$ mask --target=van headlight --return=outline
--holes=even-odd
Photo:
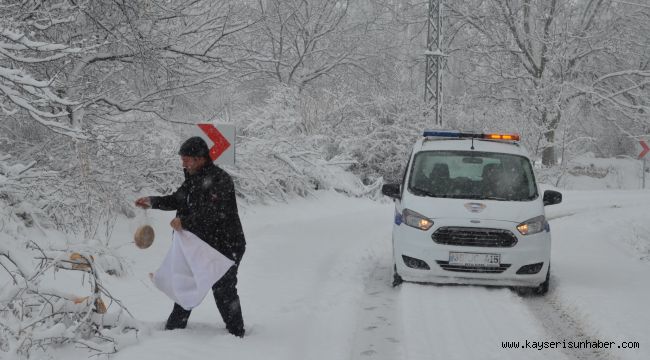
[[[408,209],[404,209],[402,215],[403,221],[406,225],[427,231],[433,225],[433,221],[418,213],[414,211]]]
[[[546,219],[544,215],[541,215],[530,219],[517,225],[517,230],[523,235],[528,235],[538,233],[542,231],[547,227],[547,223]]]

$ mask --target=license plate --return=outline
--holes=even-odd
[[[500,264],[500,254],[475,253],[449,252],[449,265],[471,266],[475,266],[498,267]]]

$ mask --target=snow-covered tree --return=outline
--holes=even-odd
[[[71,108],[79,104],[73,99],[69,99],[64,94],[66,85],[59,69],[90,50],[79,41],[63,42],[53,41],[42,34],[53,27],[72,22],[75,18],[70,15],[75,7],[65,2],[53,2],[49,4],[43,4],[44,10],[31,12],[37,4],[30,2],[15,2],[5,3],[0,10],[0,105],[3,119],[25,117],[42,125],[54,132],[78,138],[85,138],[82,129],[74,126],[69,120]],[[62,7],[53,10],[57,5]]]
[[[2,5],[2,29],[0,47],[0,97],[3,113],[0,124],[4,128],[0,148],[26,161],[36,160],[39,166],[56,172],[55,191],[46,192],[53,196],[69,194],[65,201],[52,201],[46,208],[60,226],[92,238],[101,233],[99,229],[117,213],[129,213],[130,198],[149,181],[154,180],[158,190],[167,189],[176,177],[169,176],[162,180],[159,174],[173,171],[171,154],[178,141],[177,124],[191,124],[197,115],[191,104],[230,78],[229,53],[223,49],[231,35],[252,24],[242,11],[245,7],[241,1],[138,1],[122,3],[111,1],[36,1],[11,1]],[[69,227],[73,222],[84,226]]]
[[[249,33],[242,34],[238,50],[242,53],[241,66],[248,76],[273,79],[278,82],[303,89],[309,84],[322,77],[327,76],[344,67],[363,67],[364,56],[357,51],[363,28],[370,20],[350,17],[350,1],[324,1],[272,0],[258,3],[257,7],[251,9],[260,22],[253,32],[254,36]]]
[[[473,97],[481,100],[484,104],[509,108],[514,116],[519,116],[530,123],[527,127],[538,134],[535,149],[540,149],[542,162],[547,165],[555,164],[557,158],[556,149],[559,145],[557,131],[565,120],[569,125],[578,119],[587,121],[596,108],[602,108],[603,99],[592,99],[591,95],[598,96],[615,96],[606,102],[620,109],[627,106],[614,100],[640,89],[632,84],[627,91],[623,88],[613,89],[606,95],[602,94],[604,84],[618,75],[628,76],[641,75],[644,71],[624,60],[626,56],[617,45],[619,41],[633,35],[632,27],[645,23],[638,17],[631,23],[635,26],[623,25],[632,18],[622,14],[621,5],[597,0],[580,2],[517,0],[481,0],[447,3],[447,9],[454,22],[465,25],[453,47],[460,56],[451,56],[450,62],[456,71],[455,76],[463,78],[466,86],[474,88]],[[647,38],[647,32],[641,32],[638,36]],[[593,94],[587,94],[593,88],[600,88]],[[641,59],[637,56],[633,56],[635,62]]]

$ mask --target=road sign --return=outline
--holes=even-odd
[[[646,154],[650,151],[650,146],[649,148],[645,141],[641,140],[639,142],[643,149],[641,153],[639,154],[638,159],[640,159],[644,158]]]
[[[221,124],[201,123],[197,125],[196,134],[204,139],[210,149],[210,156],[215,164],[224,165],[235,165],[235,125]]]

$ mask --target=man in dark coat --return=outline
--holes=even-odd
[[[176,210],[176,216],[170,224],[174,230],[188,230],[236,263],[215,283],[212,288],[217,307],[229,332],[236,336],[243,337],[245,331],[238,293],[236,288],[238,267],[245,251],[245,240],[237,209],[234,184],[229,174],[213,164],[209,156],[209,149],[204,140],[199,137],[192,137],[184,142],[179,150],[186,180],[172,195],[144,197],[136,200],[136,206],[143,208],[151,208],[165,210]],[[165,328],[169,330],[186,327],[191,310],[186,310],[175,303],[173,310],[169,317]]]

